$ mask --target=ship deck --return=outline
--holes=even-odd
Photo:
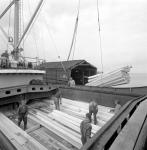
[[[60,111],[56,110],[54,105],[53,100],[51,100],[45,99],[40,102],[34,102],[29,105],[30,109],[29,108],[28,122],[28,126],[26,131],[28,135],[34,139],[38,143],[46,149],[51,150],[77,150],[81,148],[82,146],[80,132],[80,123],[85,117],[85,115],[88,111],[88,103],[84,102],[70,100],[68,99],[62,98],[62,102],[61,106]],[[99,109],[97,117],[98,121],[98,125],[94,125],[92,122],[92,136],[108,121],[112,118],[113,114],[109,112],[111,108],[102,106],[99,106]],[[8,110],[5,114],[8,118],[16,124],[17,124],[17,117],[15,113],[16,112],[8,112]],[[19,140],[19,136],[16,137],[18,138],[15,138],[16,142],[15,146],[16,146],[18,150],[20,147],[20,143],[16,140]],[[14,132],[15,136],[20,134],[18,134],[19,130],[15,128],[16,132]],[[6,127],[8,123],[7,120],[3,118],[4,122],[6,121],[5,125]],[[21,139],[23,144],[25,145],[25,140],[27,139],[24,139],[24,143],[23,143],[23,139]],[[23,128],[22,124],[20,128]],[[28,149],[26,144],[26,147],[25,149]],[[1,124],[0,127],[2,127]]]

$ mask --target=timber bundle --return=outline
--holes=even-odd
[[[17,123],[17,118],[12,118],[13,122],[6,117],[6,116],[1,113],[0,114],[0,129],[16,148],[16,149],[21,150],[74,150],[78,150],[82,147],[80,129],[80,124],[85,117],[85,115],[88,111],[89,105],[89,103],[77,101],[70,100],[68,99],[62,98],[62,103],[60,109],[60,111],[55,109],[54,101],[53,100],[45,99],[40,102],[37,104],[33,103],[30,107],[28,118],[28,128],[25,132],[14,123]],[[99,131],[102,126],[113,117],[114,114],[109,112],[112,108],[101,106],[99,105],[99,110],[97,115],[98,125],[94,125],[92,122],[92,136],[98,131]],[[43,104],[47,104],[45,108]],[[42,107],[38,106],[41,105]]]
[[[100,74],[88,77],[88,83],[85,85],[89,86],[92,86],[107,87],[115,86],[124,84],[128,84],[130,81],[130,77],[129,73],[131,68],[132,68],[131,66],[127,66],[119,69],[106,74],[101,74],[100,76]]]
[[[77,149],[79,149],[82,147],[80,131],[80,125],[81,121],[85,118],[85,114],[88,112],[89,104],[84,102],[75,101],[63,98],[62,99],[61,111],[55,110],[54,102],[52,101],[48,102],[50,103],[50,108],[52,108],[52,111],[45,109],[47,108],[38,109],[40,110],[34,109],[36,111],[31,111],[29,115],[29,118],[40,124],[49,130],[50,130],[55,134],[69,143]],[[113,117],[113,114],[109,113],[112,108],[108,108],[103,106],[99,106],[99,111],[97,117],[98,121],[98,125],[94,125],[92,122],[92,136],[109,120]]]
[[[18,150],[47,150],[47,149],[32,137],[20,128],[17,126],[10,120],[4,115],[1,112],[0,115],[0,129],[2,133],[3,131],[3,133],[15,147]]]

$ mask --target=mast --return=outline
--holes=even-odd
[[[13,0],[2,13],[1,15],[0,13],[0,19],[2,18],[11,7],[14,3],[14,35],[13,40],[14,38],[14,44],[12,44],[13,48],[13,51],[11,51],[12,57],[13,55],[14,60],[19,61],[21,51],[24,49],[20,48],[21,43],[29,29],[30,29],[30,27],[35,19],[36,16],[44,0],[40,0],[40,1],[31,18],[22,35],[20,35],[20,23],[21,25],[20,18],[21,20],[20,13],[20,4],[21,0]],[[0,26],[0,31],[1,29],[3,33],[8,40],[9,40],[10,37],[6,34],[5,30]]]
[[[17,60],[19,59],[19,50],[17,46],[17,45],[19,41],[20,36],[19,38],[20,34],[20,0],[15,0],[14,5],[15,5],[14,8],[14,59]]]

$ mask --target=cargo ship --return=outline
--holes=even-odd
[[[38,70],[38,66],[42,66],[42,64],[37,65],[37,59],[36,62],[37,66],[34,66],[32,62],[27,62],[25,58],[21,54],[22,50],[21,43],[35,18],[35,17],[43,2],[43,0],[40,1],[22,35],[21,36],[19,31],[20,25],[20,4],[21,0],[13,0],[1,14],[0,19],[7,13],[12,6],[14,6],[14,38],[7,36],[5,30],[1,27],[2,31],[10,43],[13,49],[10,54],[6,50],[2,55],[1,59],[0,80],[0,138],[0,149],[5,150],[82,150],[131,150],[135,149],[136,150],[140,149],[145,150],[147,146],[147,99],[146,95],[147,91],[147,86],[134,87],[130,86],[120,87],[106,87],[84,86],[83,74],[78,72],[79,71],[83,72],[85,67],[92,67],[91,73],[88,74],[90,76],[95,74],[95,67],[89,64],[84,60],[65,62],[69,65],[65,69],[68,73],[69,77],[74,77],[81,85],[77,85],[73,87],[69,87],[67,84],[67,78],[64,71],[60,72],[62,68],[57,65],[57,70],[55,75],[59,74],[60,81],[65,81],[64,84],[45,82],[47,78],[47,72],[43,70]],[[88,110],[89,103],[92,99],[96,100],[99,105],[98,114],[97,116],[98,122],[97,126],[92,123],[92,137],[85,145],[81,145],[80,124]],[[23,131],[22,124],[20,128],[17,125],[18,119],[16,111],[22,96],[27,100],[27,104],[29,108],[28,123],[27,130]],[[60,88],[62,95],[62,103],[60,107],[60,111],[55,109],[54,103],[51,97],[57,88]],[[117,114],[112,113],[110,110],[114,108],[114,100],[119,100],[122,107]],[[10,62],[10,57],[12,58]]]

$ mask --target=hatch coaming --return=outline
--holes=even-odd
[[[55,108],[53,100],[49,99],[43,99],[42,101],[38,101],[31,103],[28,104],[30,109],[28,119],[28,130],[26,130],[27,133],[44,146],[44,147],[49,148],[49,145],[53,147],[58,148],[57,147],[63,150],[77,150],[81,148],[82,147],[80,131],[80,122],[85,118],[85,114],[87,110],[88,112],[87,106],[88,108],[88,103],[78,102],[80,101],[74,101],[67,99],[62,99],[61,111],[55,110]],[[93,122],[92,125],[92,136],[111,118],[113,114],[109,114],[109,112],[110,108],[102,107],[104,106],[99,106],[98,125],[93,125]],[[15,111],[9,113],[5,111],[5,113],[17,126],[17,117]],[[108,118],[104,115],[111,115]],[[21,128],[23,129],[23,127],[21,124]],[[37,126],[40,124],[42,126]],[[30,129],[33,128],[35,129]]]

